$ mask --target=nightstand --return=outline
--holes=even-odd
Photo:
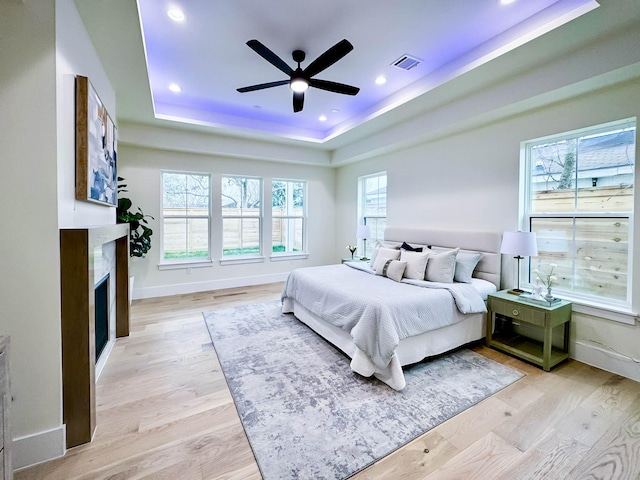
[[[488,346],[505,352],[540,366],[546,371],[569,357],[568,349],[570,324],[572,308],[571,301],[561,300],[549,306],[522,299],[503,290],[489,295],[487,304],[488,308],[486,342]],[[496,323],[496,315],[509,319],[514,324],[521,324],[540,329],[544,341],[540,342],[515,333],[511,328],[493,330]],[[552,339],[553,329],[558,326],[563,326],[564,330],[563,345],[562,349],[552,346]]]
[[[369,262],[370,259],[369,258],[365,259],[362,259],[358,257],[354,257],[353,259],[349,257],[350,258],[342,258],[342,259],[341,263],[352,262]]]

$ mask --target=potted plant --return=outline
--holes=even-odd
[[[130,257],[144,257],[151,248],[151,237],[154,231],[146,225],[148,225],[147,218],[155,219],[149,215],[145,215],[139,206],[135,212],[132,211],[132,202],[129,198],[121,197],[121,193],[127,192],[126,186],[124,178],[118,176],[118,188],[117,223],[128,223],[130,227]]]

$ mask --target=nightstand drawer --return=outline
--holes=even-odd
[[[524,322],[544,327],[546,314],[544,311],[537,310],[531,307],[494,298],[491,298],[491,310],[495,313],[501,314],[505,316],[520,320]]]

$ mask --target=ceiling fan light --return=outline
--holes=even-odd
[[[292,78],[290,84],[290,88],[295,92],[299,93],[304,92],[309,88],[309,84],[308,83],[305,79],[301,78]]]

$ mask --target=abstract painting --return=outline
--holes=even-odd
[[[117,206],[117,130],[105,107],[87,77],[77,75],[76,83],[76,199],[100,203],[110,206]]]

